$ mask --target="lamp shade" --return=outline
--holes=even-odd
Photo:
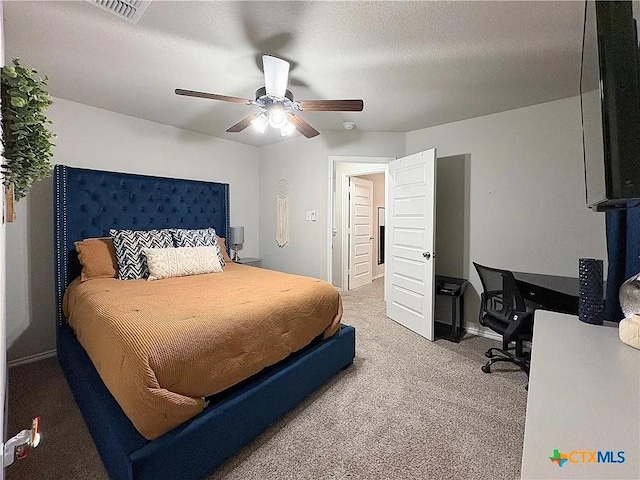
[[[231,226],[230,229],[230,244],[239,245],[244,243],[244,226]]]

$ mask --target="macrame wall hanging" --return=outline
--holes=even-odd
[[[282,248],[289,243],[289,212],[288,199],[290,191],[290,182],[286,179],[280,179],[277,183],[276,187],[277,209],[277,216],[276,239],[277,245]]]

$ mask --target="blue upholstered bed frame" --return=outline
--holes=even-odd
[[[57,357],[111,479],[191,479],[202,478],[341,369],[351,364],[355,354],[355,329],[343,325],[340,331],[331,338],[314,344],[216,397],[202,413],[155,440],[148,441],[138,433],[104,385],[92,363],[66,322],[62,313],[62,299],[65,288],[81,272],[73,242],[84,238],[106,236],[110,228],[148,229],[173,227],[188,228],[214,227],[226,237],[229,229],[229,188],[227,184],[163,178],[74,168],[57,165],[54,174],[55,256],[57,316]]]

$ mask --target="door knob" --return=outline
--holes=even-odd
[[[422,254],[424,258],[429,259],[431,258],[431,253],[429,252],[423,252]]]

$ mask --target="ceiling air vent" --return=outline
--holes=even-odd
[[[86,0],[89,2],[111,13],[132,23],[136,24],[152,0]]]

